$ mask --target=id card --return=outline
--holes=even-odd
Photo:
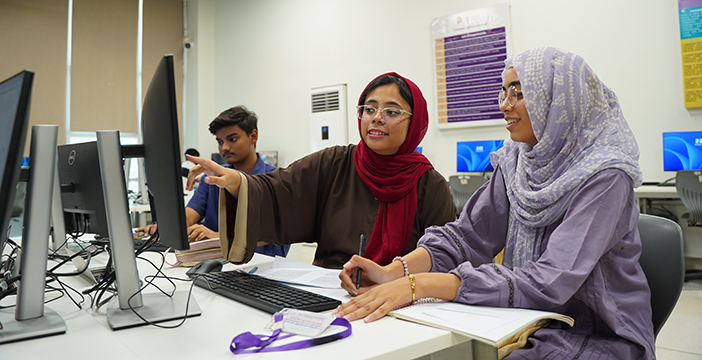
[[[282,313],[283,316],[282,321],[276,322],[273,320],[266,327],[274,330],[280,328],[283,332],[312,337],[319,336],[322,332],[328,328],[331,323],[335,320],[334,316],[316,313],[308,311],[292,309],[284,309],[273,315],[274,320],[276,314]]]

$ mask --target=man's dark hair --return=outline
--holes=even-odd
[[[257,116],[254,112],[249,110],[244,105],[240,105],[228,109],[220,113],[209,125],[209,130],[211,134],[216,135],[216,132],[222,128],[237,125],[249,136],[254,129],[257,129]]]
[[[193,148],[190,148],[185,151],[186,156],[187,155],[191,155],[192,156],[199,157],[200,155],[199,151]]]

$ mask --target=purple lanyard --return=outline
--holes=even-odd
[[[235,337],[230,344],[230,349],[233,354],[241,354],[282,351],[308,348],[314,346],[328,343],[348,337],[352,332],[352,328],[348,320],[341,318],[336,318],[330,325],[344,326],[347,330],[322,337],[298,341],[279,346],[267,347],[275,341],[289,338],[296,335],[290,334],[279,336],[282,329],[276,329],[270,336],[264,335],[255,335],[250,332],[243,333]],[[282,313],[274,314],[274,320],[276,323],[282,321],[283,317]]]

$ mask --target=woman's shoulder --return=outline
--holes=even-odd
[[[343,157],[352,156],[355,150],[357,145],[353,144],[349,144],[347,145],[335,145],[327,147],[310,154],[310,156],[316,154],[320,156],[329,157],[337,157],[341,156]]]
[[[430,189],[433,191],[444,188],[448,189],[449,187],[448,182],[444,176],[435,169],[431,168],[424,173],[420,178],[418,184],[419,187]]]
[[[300,164],[321,163],[335,162],[342,159],[353,158],[353,155],[356,145],[351,144],[347,145],[334,145],[315,151],[296,160],[289,165],[292,166],[296,166]]]
[[[631,178],[624,170],[613,168],[608,168],[594,174],[584,182],[579,192],[585,191],[599,193],[612,192],[624,194],[624,196],[633,196],[634,186],[633,180]]]
[[[585,183],[611,183],[624,185],[633,188],[633,181],[631,178],[624,170],[615,168],[607,168],[592,175]]]
[[[429,168],[422,177],[426,178],[431,181],[438,182],[447,182],[446,178],[438,171],[434,168]]]

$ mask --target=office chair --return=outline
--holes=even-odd
[[[26,188],[27,182],[20,182],[17,186],[12,210],[11,215],[13,217],[18,217],[22,215],[24,211],[26,194]]]
[[[676,177],[676,187],[679,196],[688,213],[683,215],[683,219],[687,220],[688,226],[702,226],[702,171],[693,171],[678,171]],[[685,271],[685,281],[694,280],[702,280],[702,270],[696,269],[690,269]]]
[[[479,175],[454,175],[449,177],[449,185],[456,213],[458,216],[460,214],[466,202],[475,191],[487,181],[486,177]]]
[[[682,230],[678,224],[666,218],[640,213],[638,227],[642,244],[642,252],[639,262],[646,276],[651,292],[652,319],[654,327],[654,336],[657,336],[660,330],[670,315],[678,300],[682,289],[684,277],[684,259]]]

